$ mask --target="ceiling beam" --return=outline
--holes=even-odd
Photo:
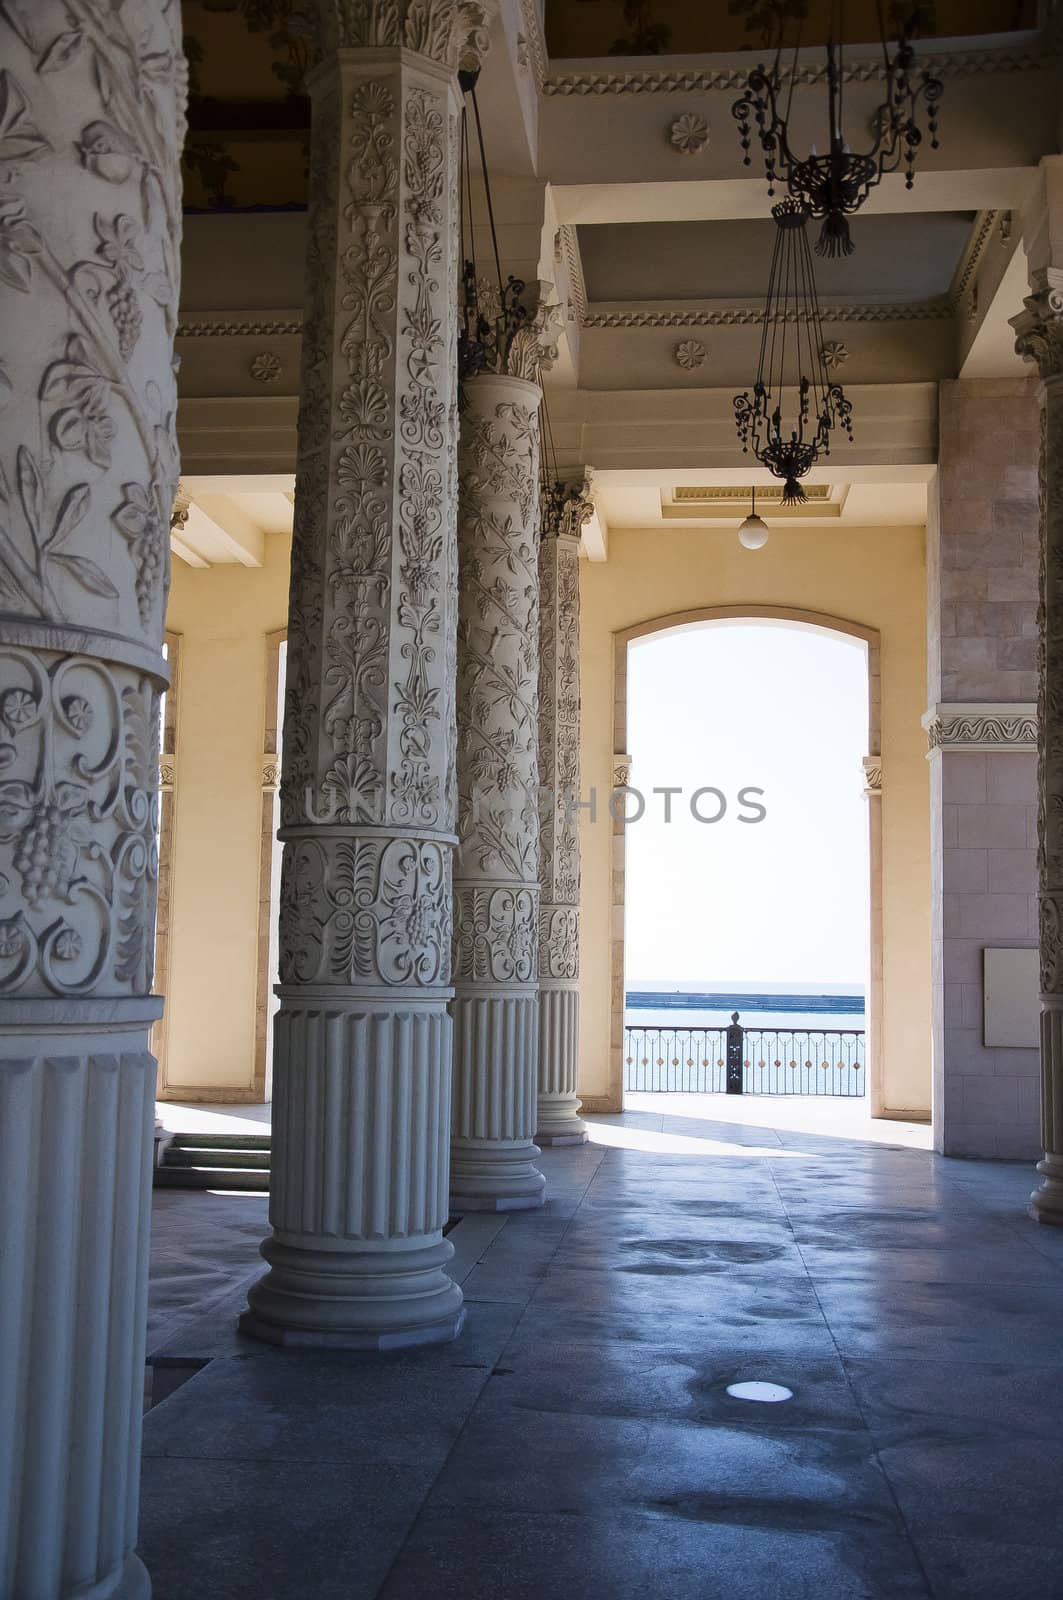
[[[195,552],[178,534],[171,532],[170,543],[172,553],[189,566],[196,569],[205,569],[209,568],[210,563]]]
[[[978,307],[979,314],[976,328],[962,354],[957,377],[962,379],[1013,376],[1018,377],[1031,376],[1031,368],[1015,353],[1015,333],[1009,322],[1021,310],[1024,296],[1029,292],[1027,257],[1020,243],[1013,251],[987,305]]]
[[[233,559],[240,564],[250,567],[261,567],[265,561],[265,532],[235,499],[224,496],[199,496],[195,507],[212,522],[216,534],[226,545]]]
[[[552,192],[558,223],[580,225],[764,218],[770,205],[763,178],[657,182],[629,182],[553,185]],[[913,190],[906,190],[901,174],[888,175],[871,193],[863,209],[867,214],[880,214],[1022,208],[1037,180],[1036,169],[1027,166],[921,173]]]
[[[589,560],[596,562],[605,562],[608,558],[608,545],[609,527],[595,487],[598,475],[593,467],[587,467],[585,471],[585,482],[594,507],[593,515],[582,527],[582,550]]]

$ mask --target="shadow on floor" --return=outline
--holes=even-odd
[[[1033,1178],[1027,1167],[945,1160],[929,1152],[737,1124],[645,1126],[638,1115],[593,1120],[591,1145],[543,1152],[549,1199],[542,1211],[465,1219],[451,1235],[469,1310],[466,1332],[452,1346],[385,1356],[273,1350],[235,1333],[267,1221],[263,1197],[158,1193],[150,1345],[155,1358],[209,1363],[146,1416],[140,1550],[153,1576],[155,1598],[379,1600],[640,1600],[946,1597],[950,1600],[1015,1600],[1063,1595],[1063,1522],[1057,1505],[1063,1434],[1063,1235],[1028,1222],[1023,1209]],[[793,1399],[767,1405],[731,1397],[728,1386],[751,1378],[785,1385]]]

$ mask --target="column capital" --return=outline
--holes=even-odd
[[[1032,273],[1031,292],[1024,300],[1024,310],[1010,320],[1016,334],[1015,349],[1022,358],[1036,362],[1041,379],[1048,381],[1063,376],[1063,269],[1048,266]]]
[[[458,363],[462,381],[484,374],[517,378],[539,385],[544,371],[550,371],[557,359],[559,337],[563,327],[563,307],[554,298],[554,284],[542,279],[530,285],[511,275],[504,285],[487,273],[476,275],[473,262],[465,260],[463,280],[463,324],[459,337]]]
[[[864,794],[868,798],[881,797],[883,786],[883,765],[881,755],[867,755],[862,760],[862,767],[865,781]]]
[[[316,0],[311,19],[317,58],[322,59],[339,49],[371,49],[404,48],[429,58],[452,70],[478,71],[488,47],[488,23],[494,11],[494,0]]]
[[[564,538],[579,542],[582,528],[593,518],[595,507],[590,492],[589,478],[584,474],[581,478],[558,478],[546,487],[541,501],[540,526],[542,538]]]
[[[192,496],[182,483],[178,482],[170,517],[170,527],[171,533],[181,533],[188,524],[192,501]]]

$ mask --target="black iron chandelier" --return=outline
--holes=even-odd
[[[783,505],[802,503],[807,498],[801,482],[821,457],[829,455],[832,431],[841,428],[852,441],[852,408],[841,385],[830,380],[823,350],[822,327],[807,232],[808,210],[803,202],[790,196],[772,209],[777,228],[765,305],[757,376],[753,389],[734,397],[735,418],[743,453],[753,452],[759,462],[784,483]]]
[[[844,0],[831,0],[831,26],[827,49],[828,144],[821,155],[813,145],[808,156],[800,159],[791,146],[790,123],[794,89],[802,74],[798,59],[801,42],[800,22],[808,12],[805,0],[768,0],[758,15],[767,23],[766,42],[776,51],[770,71],[761,63],[749,75],[745,91],[732,108],[739,127],[745,165],[751,164],[750,145],[758,137],[763,152],[770,196],[779,181],[822,225],[816,251],[821,256],[849,255],[854,250],[848,218],[859,209],[882,177],[903,167],[907,189],[913,186],[915,158],[924,138],[917,119],[922,103],[931,149],[938,148],[938,108],[944,85],[926,70],[917,71],[911,38],[919,26],[925,24],[930,7],[916,0],[890,0],[889,21],[898,43],[891,57],[883,1],[876,0],[883,55],[886,95],[871,121],[872,145],[863,152],[851,149],[844,132],[845,90],[842,20]],[[789,17],[798,19],[793,57],[788,73],[781,67]]]

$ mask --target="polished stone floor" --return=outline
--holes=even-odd
[[[146,1414],[140,1547],[161,1600],[583,1600],[843,1600],[937,1596],[955,1600],[1063,1600],[1063,1235],[1026,1220],[1027,1167],[945,1160],[921,1149],[642,1111],[595,1121],[589,1146],[543,1153],[550,1200],[540,1212],[465,1219],[451,1235],[470,1313],[463,1338],[446,1348],[384,1357],[280,1351],[240,1338],[234,1328],[265,1225],[264,1198],[166,1191],[157,1193],[149,1349],[158,1364],[195,1373]],[[793,1398],[773,1405],[730,1397],[727,1386],[751,1379],[785,1385]]]

